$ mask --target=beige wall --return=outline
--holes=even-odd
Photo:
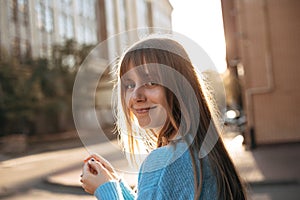
[[[253,127],[257,144],[263,144],[293,142],[300,142],[300,88],[298,85],[300,70],[299,64],[300,40],[300,13],[297,8],[300,8],[300,0],[235,0],[233,1],[237,32],[235,34],[235,41],[238,45],[239,50],[237,55],[240,59],[240,64],[244,69],[243,83],[244,89],[245,108],[247,113],[248,126],[248,130]],[[249,131],[246,139],[249,140]]]

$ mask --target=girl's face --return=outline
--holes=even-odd
[[[147,68],[133,67],[130,67],[129,71],[122,76],[121,80],[123,87],[125,91],[125,97],[126,105],[129,111],[134,115],[138,122],[140,127],[146,129],[157,129],[161,128],[164,124],[167,118],[166,106],[167,106],[166,92],[164,87],[156,83],[153,76],[152,78]]]

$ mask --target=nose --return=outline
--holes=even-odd
[[[140,87],[136,87],[133,91],[131,95],[132,100],[135,102],[142,102],[146,100],[146,96],[144,92],[144,87],[142,86],[138,86]]]

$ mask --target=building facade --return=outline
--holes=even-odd
[[[0,34],[1,52],[20,58],[27,57],[49,57],[52,51],[52,46],[56,44],[63,44],[66,40],[71,39],[82,45],[94,45],[115,34],[140,27],[161,27],[171,29],[171,17],[172,7],[168,0],[157,1],[155,0],[4,0],[0,2]],[[116,43],[114,48],[119,48]]]
[[[20,58],[28,56],[35,58],[39,57],[46,58],[51,57],[52,46],[58,44],[63,44],[66,40],[71,39],[79,43],[88,45],[97,43],[98,40],[97,35],[98,29],[97,25],[96,6],[98,2],[95,0],[78,0],[74,1],[70,0],[6,0],[1,2],[1,33],[0,38],[2,49],[10,55]]]
[[[128,30],[132,30],[137,29],[154,27],[158,28],[162,28],[166,29],[171,30],[172,27],[171,16],[173,8],[172,7],[168,0],[159,0],[161,1],[153,0],[104,0],[106,16],[106,33],[108,37],[112,36],[119,33],[122,33]],[[117,52],[118,54],[124,50],[124,43],[129,44],[133,42],[137,39],[137,35],[133,34],[128,35],[124,34],[124,37],[120,38],[121,39],[109,44],[109,52]],[[136,33],[139,31],[137,30]]]
[[[247,120],[246,142],[252,146],[265,144],[300,142],[300,127],[298,123],[300,119],[300,89],[298,85],[300,70],[298,58],[300,49],[300,14],[297,9],[300,7],[300,0],[222,0],[222,5],[225,35],[227,48],[227,58],[228,66],[232,68],[236,68],[243,87],[244,108],[246,112]]]
[[[0,0],[0,42],[1,46],[0,51],[1,59],[7,57],[14,57],[21,60],[28,58],[52,58],[53,45],[62,45],[68,40],[72,40],[76,42],[80,45],[95,45],[118,33],[139,28],[148,28],[153,26],[171,30],[171,19],[172,7],[168,0]],[[115,52],[120,53],[124,47],[123,42],[129,44],[136,40],[135,34],[123,37],[118,40],[107,43],[106,49],[99,55],[101,63],[92,63],[92,67],[89,75],[94,76],[87,80],[89,82],[83,90],[85,94],[79,94],[82,101],[77,106],[82,110],[80,114],[88,124],[84,124],[92,128],[98,126],[99,121],[90,120],[90,116],[95,112],[95,106],[98,119],[102,119],[101,123],[113,123],[111,109],[111,96],[112,88],[111,81],[104,78],[99,81],[100,77],[94,77],[95,71],[105,70],[108,60],[113,56]],[[97,88],[92,88],[98,83]],[[86,101],[93,104],[85,104]]]

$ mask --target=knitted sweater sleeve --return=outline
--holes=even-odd
[[[122,180],[121,182],[115,181],[107,182],[103,184],[97,188],[94,194],[99,200],[122,200],[141,199],[145,200],[156,199],[164,199],[161,191],[159,187],[159,183],[161,180],[162,174],[165,169],[165,161],[168,156],[165,151],[160,150],[162,149],[158,149],[149,154],[140,169],[138,184],[138,194],[135,194]]]
[[[124,182],[109,182],[104,184],[97,188],[95,195],[97,199],[112,200],[134,199],[141,200],[157,200],[174,199],[179,200],[194,199],[194,174],[190,155],[188,151],[183,151],[176,149],[175,150],[170,147],[162,147],[151,152],[142,165],[140,171],[138,181],[138,192],[136,194],[126,186]],[[209,189],[211,185],[209,180],[209,186],[206,190],[210,190],[212,195],[215,190]],[[213,196],[202,194],[205,196],[209,199],[216,199],[214,198],[208,198]]]
[[[107,182],[97,188],[94,194],[95,195],[97,199],[106,200],[132,200],[136,198],[136,194],[134,192],[125,182],[121,181],[120,182],[116,181],[109,181],[111,182]]]

